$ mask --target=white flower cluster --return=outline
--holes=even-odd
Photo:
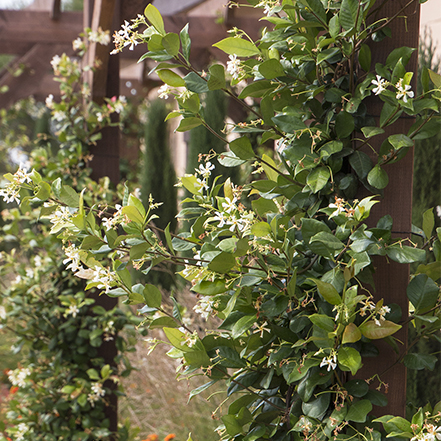
[[[105,391],[102,386],[100,382],[96,382],[92,384],[91,388],[91,392],[89,393],[87,398],[90,403],[93,408],[95,404],[95,402],[100,401],[101,398],[105,396]]]
[[[217,226],[219,228],[225,227],[225,225],[230,227],[228,229],[232,232],[238,231],[242,233],[251,226],[251,224],[254,218],[253,212],[244,212],[240,210],[237,204],[238,200],[236,196],[233,196],[233,198],[225,197],[225,201],[221,204],[223,211],[215,211],[215,216],[209,219],[208,221],[215,221],[219,222]]]
[[[115,49],[110,54],[116,54],[119,52],[121,52],[124,47],[129,46],[129,50],[133,50],[139,43],[138,39],[139,35],[135,30],[137,26],[136,18],[134,23],[130,24],[126,19],[122,25],[121,24],[121,29],[117,31],[113,34]]]
[[[111,39],[109,30],[103,31],[102,27],[98,27],[97,31],[88,30],[87,37],[90,42],[95,42],[106,46],[110,43]]]
[[[21,441],[25,439],[25,434],[28,432],[30,432],[30,429],[28,425],[24,423],[19,423],[17,426],[17,430],[15,431],[14,436],[16,441]]]
[[[328,205],[329,208],[333,208],[336,210],[328,217],[331,218],[337,216],[340,214],[344,213],[346,217],[352,218],[355,212],[354,208],[349,207],[349,208],[345,205],[347,205],[346,201],[342,198],[335,196],[335,202]]]
[[[105,230],[108,231],[116,228],[118,224],[124,223],[126,219],[121,210],[122,210],[122,206],[118,204],[115,205],[116,211],[111,218],[102,218],[102,226],[104,226]]]
[[[208,189],[208,185],[207,181],[211,175],[211,171],[215,169],[215,166],[208,161],[205,165],[200,164],[198,169],[195,169],[197,173],[202,177],[198,178],[197,177],[197,181],[201,186],[201,190],[202,192],[204,188],[206,190]]]
[[[104,330],[104,341],[110,341],[114,339],[113,335],[114,336],[116,332],[116,330],[114,326],[114,322],[115,321],[112,320],[108,321],[103,330]]]
[[[27,380],[30,375],[31,375],[31,371],[30,368],[17,368],[17,369],[9,371],[8,376],[9,381],[10,381],[13,386],[24,387],[27,385]]]
[[[374,316],[374,321],[377,326],[381,326],[381,321],[385,321],[385,316],[386,314],[391,312],[391,308],[387,306],[383,306],[378,309],[377,308],[375,304],[371,301],[366,299],[363,303],[364,306],[360,309],[360,316],[365,316],[367,312],[368,311],[373,314],[377,314],[377,316]]]
[[[19,169],[15,173],[11,179],[9,185],[5,188],[0,190],[0,197],[3,197],[4,202],[10,203],[14,202],[20,203],[20,197],[19,192],[22,185],[28,183],[32,182],[31,176],[27,173],[27,169],[20,163]]]
[[[217,304],[210,296],[201,296],[198,302],[193,308],[193,309],[196,313],[201,315],[206,321],[208,317],[209,317],[209,315],[214,313],[215,312],[213,308],[216,308]]]
[[[275,13],[275,9],[279,6],[280,6],[280,2],[277,0],[263,0],[253,7],[257,8],[260,7],[264,7],[264,14],[268,16],[268,17],[273,15]]]
[[[63,249],[68,259],[64,259],[63,262],[64,265],[69,264],[66,268],[67,269],[71,269],[74,273],[83,269],[83,266],[79,264],[81,263],[80,258],[79,249],[77,249],[75,244],[72,244],[67,247],[64,247]]]
[[[230,61],[227,61],[227,72],[231,75],[233,79],[239,79],[244,73],[244,69],[241,63],[241,59],[237,59],[237,54],[232,54],[234,55],[229,55]]]
[[[186,345],[190,348],[194,346],[197,342],[199,337],[196,331],[193,331],[193,333],[191,333],[183,328],[179,328],[179,330],[185,334],[185,341],[184,339],[181,343],[181,346]]]
[[[408,102],[408,98],[413,98],[415,93],[411,90],[411,86],[407,84],[403,86],[403,78],[400,78],[398,82],[394,85],[396,93],[396,99],[402,99],[406,103]],[[377,86],[371,90],[376,95],[378,95],[385,91],[390,84],[387,80],[382,78],[380,75],[376,75],[376,80],[372,80],[371,83]]]
[[[53,233],[57,232],[61,228],[67,223],[70,223],[74,213],[76,213],[77,209],[73,209],[68,207],[62,206],[58,206],[56,210],[52,213],[47,216],[50,221],[53,225],[50,232]]]
[[[432,424],[427,424],[427,423],[423,425],[423,429],[420,433],[413,437],[410,441],[434,441],[436,440],[441,441],[441,426],[436,426]]]
[[[104,289],[106,294],[109,292],[110,288],[114,285],[116,281],[116,277],[115,273],[110,270],[110,268],[104,268],[97,265],[92,273],[92,282],[99,282],[96,288]]]

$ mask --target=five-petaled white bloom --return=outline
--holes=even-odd
[[[243,72],[243,68],[239,59],[237,59],[237,55],[233,54],[234,55],[229,55],[230,61],[227,61],[227,72],[231,75],[233,79],[238,79],[239,77]]]
[[[410,91],[411,87],[410,85],[404,85],[403,87],[402,81],[404,80],[400,79],[398,83],[397,82],[396,87],[398,91],[396,97],[396,99],[403,99],[403,100],[406,104],[409,96],[409,98],[413,98],[414,96],[414,92]]]
[[[385,90],[386,90],[387,84],[388,84],[386,80],[382,78],[381,77],[380,75],[376,75],[376,80],[372,80],[371,83],[378,86],[371,90],[373,91],[375,95],[378,95]]]
[[[171,91],[170,87],[166,84],[163,84],[158,90],[158,97],[162,99],[168,99],[169,95]]]
[[[333,354],[328,357],[324,357],[321,362],[320,365],[320,367],[327,366],[327,369],[328,373],[331,369],[334,370],[335,370],[337,366],[337,359],[335,354]]]
[[[68,307],[65,313],[67,317],[67,315],[71,315],[75,318],[80,310],[77,305],[72,305]]]
[[[208,178],[211,174],[211,170],[215,170],[215,166],[208,161],[205,165],[205,166],[201,164],[199,165],[199,169],[196,169],[197,173],[198,173],[204,177],[204,178]]]
[[[231,211],[233,211],[237,209],[237,206],[234,204],[237,202],[237,198],[235,197],[234,196],[232,200],[228,197],[225,197],[225,202],[222,202],[222,206],[227,213],[231,213]]]

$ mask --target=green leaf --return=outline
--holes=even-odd
[[[150,307],[154,308],[158,308],[161,306],[162,300],[162,296],[161,291],[155,286],[150,284],[146,284],[144,288],[142,293],[146,304]]]
[[[370,138],[377,135],[384,133],[384,129],[374,126],[366,126],[360,129],[366,138]]]
[[[362,362],[360,353],[355,349],[351,347],[341,347],[338,351],[337,357],[338,363],[341,369],[345,371],[350,370],[352,375],[355,375],[362,366]]]
[[[322,419],[329,407],[331,395],[332,394],[326,393],[319,395],[316,399],[312,399],[308,402],[302,402],[302,410],[306,416],[313,418]]]
[[[373,187],[378,189],[382,189],[386,187],[388,185],[389,179],[388,174],[381,168],[379,164],[376,164],[370,171],[367,176],[367,180],[369,184]]]
[[[319,0],[301,0],[301,3],[308,7],[309,11],[308,12],[313,14],[322,24],[326,24],[327,22],[326,12],[321,1]]]
[[[232,338],[235,339],[241,336],[253,326],[257,319],[256,315],[247,315],[242,317],[233,325],[232,332]]]
[[[333,305],[338,305],[342,303],[342,299],[341,297],[333,285],[329,284],[331,283],[324,282],[318,279],[310,278],[316,285],[319,292],[322,297],[329,303]]]
[[[264,78],[269,79],[278,78],[276,77],[284,76],[285,74],[283,67],[280,62],[276,59],[270,59],[263,62],[263,63],[259,65],[258,69],[260,73]]]
[[[208,266],[209,269],[218,273],[225,274],[229,272],[236,264],[236,260],[234,256],[230,253],[222,252],[212,259]]]
[[[352,115],[345,111],[341,111],[336,117],[335,128],[337,135],[339,139],[343,139],[349,137],[352,133],[355,127],[354,119]]]
[[[441,75],[429,69],[428,70],[429,76],[431,80],[437,89],[441,89]]]
[[[148,4],[144,11],[144,14],[147,19],[153,26],[161,35],[164,35],[165,33],[164,23],[161,15],[157,8],[151,4]]]
[[[343,143],[340,141],[330,141],[323,145],[320,150],[320,157],[324,159],[324,160],[328,159],[331,155],[340,152],[343,148]]]
[[[342,344],[350,343],[354,343],[360,340],[362,336],[361,332],[358,328],[354,323],[349,323],[345,328],[343,332],[342,340]]]
[[[235,155],[241,159],[246,160],[254,158],[255,156],[251,143],[248,137],[244,136],[231,141],[229,145],[230,149]]]
[[[424,312],[432,308],[436,303],[438,298],[439,292],[439,288],[437,284],[430,278],[425,274],[419,274],[412,279],[407,288],[407,296],[417,312],[418,313]]]
[[[205,93],[209,91],[209,88],[206,80],[194,72],[191,72],[184,77],[185,84],[188,90],[195,93],[199,94],[200,93]]]
[[[340,12],[339,17],[341,26],[347,31],[352,30],[356,25],[357,17],[358,15],[358,21],[360,21],[362,15],[361,10],[359,13],[357,9],[361,6],[358,0],[343,0],[341,4]]]
[[[79,207],[79,194],[71,187],[67,185],[62,185],[59,196],[60,201],[67,205],[69,207],[75,207],[73,208]]]
[[[129,206],[122,207],[121,212],[122,214],[126,215],[129,220],[143,226],[144,221],[144,218],[136,207],[128,205]]]
[[[174,87],[184,87],[186,83],[185,83],[184,79],[179,76],[179,75],[169,69],[161,69],[157,71],[157,74],[162,81],[168,85]]]
[[[435,224],[435,220],[433,212],[433,208],[430,208],[423,213],[423,230],[426,237],[428,239],[432,236],[432,232],[434,228]]]
[[[253,97],[262,97],[267,93],[275,89],[276,86],[269,80],[262,80],[256,81],[251,83],[244,88],[241,92],[238,98],[242,99],[248,97],[248,96]]]
[[[395,150],[398,150],[404,147],[412,147],[414,144],[413,140],[403,134],[396,134],[388,137],[388,139],[389,143],[393,146]]]
[[[259,237],[265,237],[271,234],[272,230],[269,224],[265,222],[258,222],[260,223],[253,224],[251,227],[251,232],[254,236]]]
[[[219,64],[213,64],[209,69],[209,71],[210,75],[207,83],[209,90],[218,90],[224,88],[226,84],[225,75],[225,71],[223,66]]]
[[[217,382],[214,380],[197,387],[190,392],[189,397],[187,403],[190,402],[191,398],[199,394],[207,389],[211,386]]]
[[[178,55],[180,47],[180,39],[177,33],[167,33],[162,39],[162,44],[167,53],[173,56],[174,56]]]
[[[178,329],[176,328],[172,328],[164,327],[163,330],[168,340],[170,341],[171,345],[180,351],[185,352],[190,352],[196,350],[192,348],[190,348],[185,344],[186,340],[185,334]]]
[[[369,172],[373,166],[372,161],[369,156],[365,153],[360,151],[356,151],[351,155],[349,157],[349,161],[351,166],[354,170],[360,179],[366,178]]]
[[[318,65],[340,53],[340,48],[334,47],[335,48],[330,48],[319,51],[317,57],[317,65]]]
[[[183,28],[180,33],[180,37],[183,54],[186,61],[189,62],[191,45],[191,41],[190,39],[188,29],[189,31],[189,24],[187,23]]]
[[[198,293],[205,295],[213,295],[222,293],[227,291],[229,289],[226,285],[226,280],[216,279],[213,281],[203,281],[198,283],[192,287],[192,290]]]
[[[182,132],[188,131],[190,130],[201,125],[203,123],[202,122],[199,118],[195,117],[189,117],[181,119],[181,120],[178,127],[175,131]]]
[[[425,354],[417,353],[419,354],[412,353],[405,356],[403,361],[405,366],[410,369],[420,370],[427,369],[433,371],[438,360],[438,359],[435,355]]]
[[[351,405],[345,418],[346,421],[352,421],[362,423],[366,422],[367,415],[371,412],[372,408],[372,404],[369,400],[361,400],[356,402]]]
[[[239,57],[251,57],[255,55],[259,55],[260,53],[259,49],[251,41],[236,37],[228,37],[212,45],[215,47],[230,55],[235,55]]]
[[[329,22],[329,32],[332,38],[335,38],[339,35],[340,31],[340,25],[339,18],[338,14],[334,14],[336,15],[333,15]]]
[[[274,123],[283,131],[287,133],[293,133],[300,130],[304,130],[307,126],[298,116],[291,114],[279,114],[271,118]]]
[[[311,189],[312,193],[314,194],[324,188],[328,182],[331,175],[328,167],[317,167],[308,174],[306,182]]]
[[[425,250],[402,245],[400,244],[395,244],[386,248],[386,255],[396,262],[405,264],[417,262],[424,261],[426,255]]]
[[[324,314],[312,314],[309,318],[312,323],[327,332],[333,332],[335,323],[334,319]]]
[[[379,326],[372,320],[368,320],[368,321],[360,325],[359,329],[364,336],[370,339],[382,339],[393,334],[399,330],[401,326],[393,322],[387,320],[381,321]]]
[[[365,72],[369,72],[370,71],[371,63],[371,52],[370,47],[366,44],[362,44],[362,45],[359,52],[359,62],[361,67]]]
[[[386,66],[392,69],[393,69],[400,59],[401,59],[404,66],[408,63],[410,59],[412,54],[416,49],[414,48],[407,47],[403,46],[395,49],[389,54],[386,60]]]

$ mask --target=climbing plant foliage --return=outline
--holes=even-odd
[[[161,16],[153,4],[114,35],[117,53],[125,47],[146,43],[148,52],[142,57],[157,61],[155,71],[164,83],[160,94],[174,94],[179,108],[166,117],[179,119],[178,132],[202,125],[209,129],[201,111],[201,94],[220,89],[250,112],[252,119],[234,126],[228,152],[215,156],[224,167],[253,163],[258,179],[245,186],[236,186],[229,179],[222,183],[217,176],[213,156],[206,155],[195,174],[182,177],[179,182],[190,192],[178,217],[192,220],[191,231],[175,235],[154,225],[155,202],[145,206],[127,189],[120,205],[106,215],[104,206],[86,202],[86,192],[76,193],[62,185],[47,185],[43,175],[21,171],[7,177],[11,183],[2,194],[36,206],[50,200],[50,205],[42,209],[42,217],[49,216],[69,255],[69,264],[77,277],[88,280],[87,289],[98,287],[106,294],[137,304],[150,328],[162,328],[167,340],[151,342],[170,345],[169,356],[182,361],[181,375],[206,375],[207,383],[190,393],[190,398],[222,380],[231,402],[220,418],[219,433],[223,440],[363,439],[379,441],[385,437],[429,440],[439,436],[439,403],[418,410],[409,421],[400,416],[387,415],[376,418],[372,407],[387,405],[386,389],[380,375],[364,379],[361,369],[365,358],[378,355],[377,340],[389,341],[392,350],[400,351],[400,344],[393,336],[404,326],[414,326],[418,339],[439,335],[440,321],[439,262],[441,258],[440,229],[434,230],[433,213],[425,212],[422,232],[423,244],[420,248],[408,237],[397,238],[393,231],[393,219],[387,214],[374,226],[366,224],[373,206],[380,203],[389,178],[384,165],[398,163],[417,140],[431,137],[440,129],[441,76],[426,68],[422,75],[423,93],[417,96],[410,85],[413,74],[405,69],[415,48],[401,47],[392,50],[384,64],[371,65],[371,44],[388,37],[393,16],[375,20],[376,0],[282,0],[249,0],[250,6],[264,10],[262,19],[267,25],[258,41],[253,41],[242,30],[232,29],[230,36],[214,45],[229,56],[226,66],[215,62],[205,73],[194,70],[190,63],[191,43],[186,25],[179,34],[167,33]],[[200,299],[193,312],[217,317],[221,325],[204,333],[191,328],[178,301],[164,302],[156,285],[132,284],[131,270],[146,272],[165,260],[184,267],[180,273]],[[406,292],[412,313],[405,317],[398,307],[373,296],[373,258],[417,266]],[[398,360],[413,369],[434,368],[436,358],[401,350]],[[247,136],[259,132],[261,143],[275,141],[275,156],[257,154]],[[408,133],[394,131],[395,123],[401,115],[416,118]],[[367,97],[383,104],[378,122],[371,114]],[[357,201],[358,188],[365,188],[369,195]],[[386,129],[392,133],[376,146]],[[57,211],[62,206],[67,214],[58,218]],[[245,198],[251,199],[251,209],[245,208]],[[192,250],[192,258],[179,254]],[[430,254],[436,261],[426,264]]]

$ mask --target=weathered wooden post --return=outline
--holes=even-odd
[[[385,188],[384,197],[372,210],[370,222],[373,227],[383,215],[390,214],[393,219],[393,231],[395,237],[410,237],[411,225],[413,158],[413,150],[410,150],[404,159],[397,163],[385,167],[390,179],[389,185]],[[379,43],[370,43],[372,54],[372,65],[379,63],[385,64],[387,56],[394,48],[406,46],[418,49],[419,31],[419,19],[420,7],[418,2],[413,2],[411,6],[404,7],[410,2],[382,0],[372,21],[385,17],[397,17],[390,25],[392,33],[392,38],[386,38]],[[395,364],[392,368],[388,369],[407,347],[407,328],[403,327],[395,336],[404,344],[400,345],[400,354],[396,354],[390,346],[383,342],[379,345],[380,355],[365,363],[362,374],[364,379],[379,373],[381,378],[388,386],[388,406],[377,410],[377,414],[405,415],[406,397],[406,367],[401,363]],[[384,298],[386,304],[395,303],[401,307],[403,320],[408,316],[408,301],[406,295],[406,290],[409,279],[409,265],[400,264],[390,261],[385,257],[378,257],[374,262],[376,269],[374,278],[376,287],[375,297],[379,299]],[[383,135],[375,138],[374,144],[375,150],[379,151],[382,142],[393,133],[407,133],[414,121],[413,117],[403,116]],[[372,97],[370,102],[373,113],[378,122],[383,103],[378,97]],[[407,71],[417,72],[417,50],[406,67]],[[413,76],[412,89],[416,90],[416,75]],[[364,153],[370,154],[367,148]]]

